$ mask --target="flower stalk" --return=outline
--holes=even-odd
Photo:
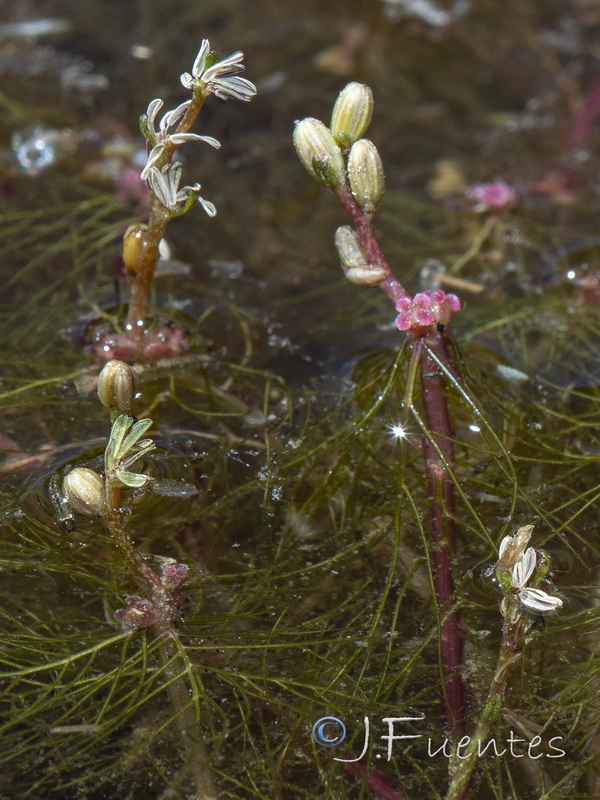
[[[243,54],[239,52],[225,59],[211,51],[208,40],[203,40],[191,72],[181,75],[181,83],[192,92],[191,99],[163,115],[157,130],[156,117],[163,104],[161,99],[151,100],[146,113],[140,119],[140,128],[148,143],[148,160],[141,174],[142,179],[148,182],[151,200],[149,217],[147,225],[137,227],[135,241],[130,240],[131,231],[127,231],[123,253],[130,285],[130,299],[126,324],[126,333],[141,347],[145,331],[147,302],[159,254],[159,245],[164,236],[169,223],[175,217],[187,213],[197,200],[209,216],[217,214],[214,205],[200,196],[200,184],[179,188],[183,166],[173,160],[177,147],[190,141],[202,141],[216,148],[221,144],[214,138],[190,132],[207,98],[211,93],[222,99],[234,98],[248,101],[257,93],[254,84],[238,75],[245,69],[242,63]]]
[[[504,697],[511,668],[521,659],[531,626],[529,614],[548,614],[562,608],[562,600],[538,588],[538,584],[545,579],[548,569],[547,557],[539,558],[533,547],[527,548],[533,529],[532,524],[519,529],[515,536],[505,537],[500,544],[498,558],[494,571],[497,579],[504,592],[504,596],[500,607],[503,618],[502,638],[496,667],[476,729],[457,765],[449,785],[446,800],[463,800],[468,796],[470,782],[476,763],[476,756],[480,743],[488,741],[495,725],[501,718]]]
[[[362,138],[371,119],[373,102],[371,92],[366,86],[351,84],[342,91],[335,106],[330,131],[321,122],[310,118],[297,122],[294,134],[294,143],[300,159],[311,175],[331,188],[354,223],[355,231],[341,227],[336,234],[336,244],[346,277],[353,282],[365,286],[378,286],[394,304],[398,313],[396,324],[400,331],[408,331],[408,343],[412,351],[411,364],[419,366],[426,429],[422,436],[426,478],[430,503],[430,541],[436,602],[444,621],[441,628],[440,645],[442,668],[442,705],[446,724],[453,739],[464,732],[464,692],[461,674],[462,638],[459,612],[455,605],[452,560],[456,545],[454,487],[451,477],[454,460],[453,434],[444,378],[437,369],[432,352],[445,363],[452,364],[445,342],[453,312],[460,310],[460,300],[439,290],[420,293],[412,297],[394,274],[376,238],[373,219],[384,192],[385,182],[382,161],[372,141]]]
[[[131,582],[140,593],[126,596],[124,607],[115,611],[114,618],[126,633],[152,631],[157,636],[167,694],[176,718],[185,756],[184,763],[172,786],[185,784],[185,795],[198,800],[216,800],[217,794],[207,754],[201,737],[197,680],[187,660],[176,626],[190,600],[181,589],[189,574],[188,566],[173,559],[159,556],[144,556],[136,547],[124,523],[125,492],[130,489],[142,489],[152,483],[152,477],[145,472],[143,460],[156,449],[152,438],[143,438],[153,422],[149,419],[136,419],[131,413],[136,391],[137,380],[134,371],[123,362],[112,360],[105,365],[99,376],[98,397],[111,415],[111,429],[104,455],[104,476],[86,467],[76,467],[67,474],[63,482],[66,503],[76,512],[99,515],[109,531],[113,543],[124,562]],[[158,571],[151,564],[151,560],[159,563]],[[190,794],[190,782],[194,793]]]

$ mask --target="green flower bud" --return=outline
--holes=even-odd
[[[327,127],[317,119],[307,118],[296,123],[293,138],[295,148],[301,161],[310,174],[318,180],[325,183],[335,191],[345,186],[345,172],[344,161],[341,150]]]
[[[346,278],[353,283],[364,286],[373,287],[378,285],[386,276],[388,271],[383,267],[369,264],[363,250],[357,233],[349,226],[341,226],[336,230],[335,243]]]
[[[97,391],[102,404],[111,411],[116,411],[121,414],[129,414],[135,396],[137,381],[137,376],[134,370],[126,363],[113,359],[105,364],[99,375]]]
[[[145,224],[133,224],[128,227],[123,238],[123,248],[122,252],[123,258],[128,274],[132,275],[136,274],[137,266],[137,259],[145,239],[146,232],[149,227]]]
[[[63,480],[63,492],[68,504],[73,510],[92,515],[102,513],[105,503],[104,480],[98,473],[91,469],[83,467],[77,467],[70,471]]]
[[[340,92],[334,106],[331,122],[331,131],[334,138],[343,148],[348,148],[356,141],[361,138],[366,131],[370,123],[373,111],[373,97],[371,89],[363,84],[354,82],[349,84]]]
[[[344,270],[356,267],[365,266],[368,262],[365,254],[362,248],[358,234],[349,226],[342,226],[336,229],[335,238],[335,243],[342,266]]]
[[[348,162],[348,174],[352,193],[356,202],[363,211],[372,214],[376,209],[383,195],[385,186],[383,166],[377,149],[371,141],[362,139],[354,143],[350,151]]]

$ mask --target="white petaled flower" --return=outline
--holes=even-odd
[[[512,570],[512,586],[519,590],[523,589],[531,577],[535,569],[537,561],[537,554],[533,547],[529,547],[513,567]]]
[[[503,563],[507,568],[512,568],[517,561],[521,559],[531,537],[534,525],[527,525],[520,528],[514,536],[507,536],[502,539],[499,548],[499,561]]]
[[[542,590],[533,588],[524,588],[519,593],[519,599],[522,605],[530,611],[534,613],[542,614],[552,612],[562,607],[563,601],[559,598],[548,594]]]
[[[182,103],[177,107],[165,113],[161,119],[157,130],[155,126],[157,114],[163,105],[163,100],[159,99],[152,100],[148,107],[145,117],[145,121],[147,129],[155,141],[160,142],[168,141],[177,144],[181,144],[188,141],[203,141],[218,149],[221,146],[219,141],[212,137],[189,132],[176,133],[170,133],[169,129],[175,127],[184,116],[191,103],[189,100]]]
[[[171,165],[167,164],[160,170],[155,166],[151,166],[148,172],[147,179],[152,192],[162,205],[170,211],[177,213],[183,210],[193,193],[209,216],[215,216],[216,210],[214,205],[200,196],[199,192],[201,188],[200,184],[179,188],[182,171],[182,166],[179,161]]]
[[[175,108],[165,113],[161,119],[157,130],[156,125],[156,117],[163,105],[163,101],[158,98],[151,101],[143,118],[145,126],[151,142],[155,142],[149,154],[147,162],[140,176],[142,180],[147,180],[151,168],[158,162],[164,151],[166,143],[172,143],[178,145],[190,141],[203,141],[218,149],[221,145],[219,141],[212,137],[189,132],[171,133],[169,129],[177,125],[186,113],[191,101],[186,101]]]
[[[561,599],[551,595],[540,589],[526,587],[535,570],[537,562],[537,552],[530,546],[522,555],[512,568],[511,577],[512,585],[521,604],[530,612],[541,614],[552,612],[562,607],[563,603]]]
[[[192,68],[191,74],[186,72],[181,75],[181,82],[185,88],[190,89],[200,86],[205,93],[213,93],[218,97],[225,100],[233,98],[245,101],[251,100],[256,94],[256,86],[249,80],[238,76],[245,68],[242,62],[244,55],[240,50],[207,68],[207,60],[210,53],[210,40],[204,39],[201,44],[200,48]]]

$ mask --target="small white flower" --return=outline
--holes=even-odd
[[[520,528],[514,536],[508,536],[504,537],[499,546],[499,560],[508,568],[512,568],[517,561],[521,558],[528,544],[532,534],[534,525],[527,525]]]
[[[192,68],[192,73],[183,73],[180,80],[186,89],[192,89],[200,85],[205,93],[212,93],[224,100],[231,98],[247,101],[251,100],[257,91],[255,85],[247,79],[237,76],[246,69],[242,63],[243,53],[239,51],[207,68],[206,63],[210,50],[210,42],[204,38]]]
[[[518,594],[521,604],[531,612],[541,614],[552,612],[562,607],[563,601],[559,598],[548,594],[542,590],[533,588],[524,588]]]
[[[158,131],[155,125],[157,113],[163,107],[163,100],[159,99],[152,100],[148,107],[145,117],[146,127],[152,138],[158,143],[169,141],[176,144],[180,144],[189,141],[203,141],[218,149],[221,143],[213,137],[200,135],[195,133],[186,132],[180,133],[170,133],[169,129],[175,127],[184,116],[192,101],[186,101],[174,109],[169,111],[164,114],[159,124]]]
[[[200,196],[199,192],[201,188],[200,184],[179,188],[182,171],[182,166],[180,162],[176,162],[172,165],[167,164],[160,170],[155,166],[151,166],[148,172],[147,177],[150,188],[154,195],[164,207],[173,212],[178,213],[184,208],[192,194],[196,195],[198,200],[208,215],[213,216],[217,213],[214,205]]]
[[[523,589],[526,585],[531,577],[535,569],[537,561],[537,555],[535,549],[530,546],[513,567],[511,575],[513,587],[519,590]]]
[[[174,109],[165,113],[159,123],[158,130],[156,128],[156,117],[163,105],[163,101],[158,98],[151,101],[144,116],[146,128],[151,141],[155,142],[148,156],[148,160],[140,176],[142,180],[147,180],[151,168],[158,162],[164,151],[167,142],[178,145],[190,141],[203,141],[218,149],[221,145],[219,141],[212,137],[189,132],[179,133],[170,133],[169,129],[178,124],[185,114],[191,101],[186,101]]]
[[[165,146],[164,142],[160,142],[154,146],[149,153],[147,162],[140,174],[140,180],[148,180],[151,169],[157,169],[155,166],[164,151]]]
[[[560,598],[552,596],[540,589],[526,587],[535,570],[537,563],[537,554],[534,548],[530,547],[524,553],[522,552],[519,559],[512,568],[511,575],[511,583],[520,602],[528,611],[539,614],[550,613],[562,607],[563,603]],[[508,605],[505,598],[502,607],[505,616],[508,611]]]

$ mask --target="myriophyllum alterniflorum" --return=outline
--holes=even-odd
[[[363,84],[354,82],[347,85],[339,94],[333,110],[330,129],[334,138],[339,145],[346,149],[363,136],[369,126],[372,116],[374,103],[371,89]]]

